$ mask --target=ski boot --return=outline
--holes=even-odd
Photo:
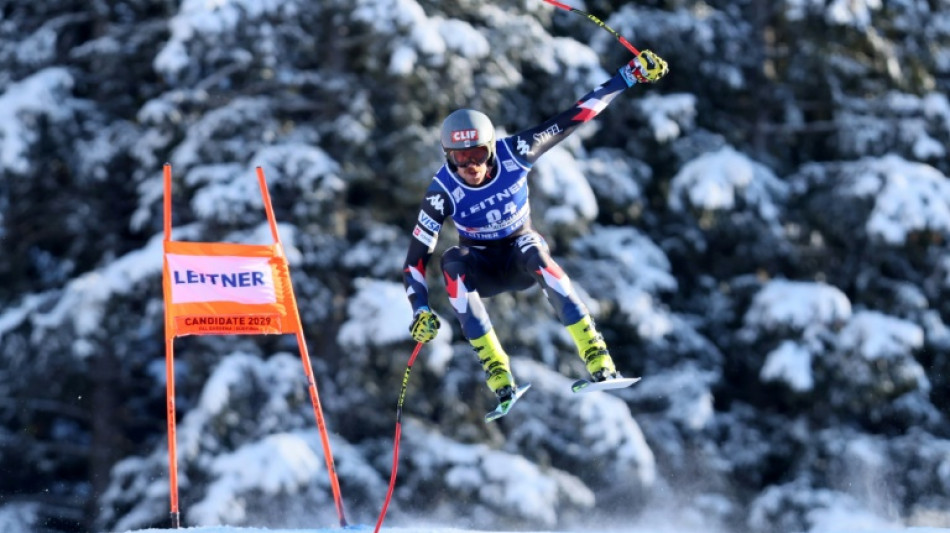
[[[509,358],[501,347],[493,330],[489,330],[484,336],[469,341],[472,345],[487,376],[487,385],[495,394],[498,404],[495,409],[487,413],[484,418],[486,422],[494,421],[506,415],[522,395],[530,388],[531,384],[525,384],[521,387],[517,386],[509,367]]]
[[[589,316],[585,316],[580,321],[567,327],[577,347],[580,358],[585,362],[586,367],[594,382],[600,382],[621,377],[617,371],[602,335],[598,332]]]
[[[470,342],[473,347],[486,375],[486,381],[488,386],[496,396],[499,402],[509,401],[515,396],[517,389],[514,378],[509,369],[509,360],[508,356],[501,346],[493,329],[478,339],[471,339]]]

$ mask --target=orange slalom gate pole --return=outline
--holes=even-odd
[[[166,380],[167,412],[170,482],[170,517],[171,527],[177,530],[180,526],[180,516],[178,500],[178,479],[177,472],[176,419],[174,371],[173,339],[166,339]]]
[[[170,487],[170,517],[171,527],[176,529],[180,528],[180,516],[178,498],[177,452],[174,361],[174,353],[173,338],[166,338],[166,406],[169,459]],[[167,163],[163,167],[164,181],[164,241],[171,241],[171,165]],[[166,306],[166,328],[168,310]],[[168,290],[167,286],[162,290]]]
[[[296,334],[299,350],[307,380],[308,389],[323,448],[326,465],[330,479],[331,487],[341,527],[347,526],[338,477],[336,471],[328,435],[309,354],[292,285],[290,291],[290,298],[295,310],[297,323]],[[266,213],[274,241],[282,247],[264,174],[262,167],[258,166],[256,170]]]

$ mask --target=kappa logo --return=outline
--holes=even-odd
[[[521,155],[531,155],[532,153],[531,149],[530,144],[523,139],[519,135],[516,148]]]
[[[478,131],[475,129],[467,129],[465,130],[456,130],[451,132],[451,140],[454,142],[463,142],[468,141],[470,142],[478,140]]]
[[[463,190],[459,187],[458,187],[452,191],[452,195],[454,199],[456,202],[460,202],[465,196],[465,194]]]
[[[444,215],[444,200],[441,196],[437,195],[433,195],[426,198],[426,199],[434,209],[436,209],[439,213]]]

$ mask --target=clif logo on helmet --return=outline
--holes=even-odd
[[[453,142],[478,141],[478,130],[474,129],[468,129],[464,130],[456,130],[451,132],[451,139]]]

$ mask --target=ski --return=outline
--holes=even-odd
[[[628,387],[640,381],[640,377],[634,378],[623,378],[609,379],[605,381],[595,382],[584,379],[575,381],[572,385],[572,392],[577,393],[584,393],[596,391],[624,388]]]
[[[486,413],[485,418],[486,423],[496,420],[508,414],[508,413],[514,405],[527,390],[531,387],[530,383],[519,386],[517,389],[514,397],[510,400],[501,403],[492,411]]]

